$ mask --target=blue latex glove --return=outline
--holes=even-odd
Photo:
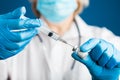
[[[5,59],[10,57],[18,53],[25,48],[25,47],[37,33],[37,31],[36,27],[39,27],[41,25],[39,20],[37,19],[30,19],[25,17],[24,15],[26,12],[25,7],[20,7],[22,8],[19,8],[15,10],[12,12],[2,15],[0,15],[0,59]],[[26,29],[22,31],[19,30],[22,29]],[[18,30],[13,32],[14,31],[11,30]]]
[[[101,39],[93,39],[95,38],[91,39],[86,42],[80,47],[80,51],[83,52],[87,52],[89,53],[88,56],[87,56],[83,59],[80,58],[76,52],[73,52],[72,57],[78,61],[79,61],[86,65],[86,66],[89,70],[92,76],[93,80],[117,80],[119,75],[120,69],[120,65],[119,67],[120,61],[120,53],[112,44]]]

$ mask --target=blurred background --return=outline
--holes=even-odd
[[[107,27],[109,29],[115,34],[119,36],[120,36],[120,27],[119,29],[120,25],[120,0],[90,0],[90,6],[84,10],[82,14],[79,15],[88,23],[88,24],[97,26],[102,27]],[[26,16],[30,17],[31,18],[35,18],[34,14],[33,14],[30,6],[31,4],[27,1],[29,0],[1,0],[0,5],[0,14],[3,14],[11,11],[18,7],[23,6],[25,6],[27,8],[27,12]]]

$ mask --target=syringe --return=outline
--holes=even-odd
[[[89,53],[85,53],[81,52],[79,48],[72,45],[66,41],[62,39],[59,35],[50,29],[49,28],[46,24],[45,26],[45,23],[41,22],[42,24],[43,25],[39,28],[38,28],[40,32],[41,32],[45,34],[51,38],[57,41],[60,41],[72,47],[72,51],[76,51],[78,54],[82,59],[86,57],[88,54]],[[41,20],[40,19],[40,21],[41,21]]]

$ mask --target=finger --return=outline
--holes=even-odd
[[[107,41],[101,40],[99,42],[89,53],[91,57],[95,62],[98,61],[98,60],[101,56],[103,52],[107,49],[108,45],[107,44],[109,43],[105,42]]]
[[[111,58],[106,65],[106,69],[107,68],[111,69],[114,68],[117,64],[116,60],[112,57]]]
[[[85,58],[83,59],[82,59],[74,52],[72,55],[73,58],[78,61],[84,64],[84,66],[85,64],[87,68],[88,68],[90,72],[92,72],[96,73],[97,72],[98,74],[98,70],[99,70],[103,69],[99,66],[93,61],[92,60],[89,55]]]
[[[120,62],[114,67],[119,68],[120,68]]]
[[[114,49],[113,53],[115,53],[113,55],[107,63],[106,66],[107,68],[111,69],[118,65],[118,64],[120,61],[119,57],[120,55],[119,56],[120,52],[117,50],[115,49],[117,48],[112,47],[114,48],[113,51]]]
[[[90,39],[82,45],[80,47],[80,51],[85,52],[87,52],[94,48],[100,41],[99,39],[93,38],[91,39]]]
[[[18,32],[14,32],[9,34],[10,37],[7,38],[10,38],[8,39],[14,42],[18,42],[22,41],[33,38],[37,33],[37,30],[35,29],[29,29],[27,30]],[[10,36],[10,35],[11,35],[12,36]]]
[[[2,46],[0,44],[0,60],[3,60],[8,58],[17,54],[22,50],[25,48],[20,48],[16,50],[10,51],[6,49]]]
[[[0,18],[0,23],[1,21],[0,25],[5,26],[2,28],[4,28],[8,27],[10,30],[21,29],[31,28],[35,28],[41,26],[41,24],[39,20],[40,19],[24,19],[26,20],[20,19],[16,19],[2,20]]]
[[[30,39],[16,43],[8,40],[7,38],[0,36],[1,37],[3,38],[0,38],[0,44],[4,46],[7,50],[15,50],[20,48],[23,47],[28,44],[28,42],[32,39]]]
[[[104,66],[104,68],[107,62],[108,62],[113,55],[113,48],[110,44],[107,49],[104,51],[102,55],[98,61],[98,63],[100,66]]]
[[[94,63],[90,57],[89,58],[89,54],[86,58],[83,59],[80,57],[79,56],[75,51],[72,55],[72,57],[76,60],[81,62],[87,66],[90,66],[88,67],[92,66],[93,62]]]
[[[22,41],[18,43],[13,43],[14,47],[13,45],[10,49],[10,46],[8,46],[8,50],[14,50],[18,49],[23,48],[31,41],[31,39],[27,39],[29,40]]]
[[[23,48],[33,39],[27,39],[27,40],[19,42],[20,43],[16,43],[16,45],[19,47],[14,50],[18,49]]]
[[[26,11],[25,7],[21,7],[19,8],[18,8],[11,12],[1,15],[0,14],[0,19],[15,19],[19,18],[26,13]]]
[[[0,47],[0,60],[3,60],[13,55],[13,53],[12,53],[8,50],[6,50],[1,44]]]

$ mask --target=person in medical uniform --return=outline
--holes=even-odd
[[[119,63],[120,65],[120,51],[119,53],[120,47],[120,37],[116,36],[110,31],[104,27],[102,28],[91,26],[84,22],[78,14],[81,13],[84,8],[88,6],[89,2],[89,0],[31,0],[32,7],[34,12],[36,16],[42,20],[48,26],[40,26],[42,25],[39,19],[31,19],[24,16],[26,12],[25,7],[22,7],[17,9],[12,12],[6,14],[0,15],[0,60],[1,58],[0,65],[0,80],[118,80],[120,68]],[[73,47],[70,46],[59,41],[55,41],[54,39],[50,38],[46,35],[36,29],[41,27],[44,27],[49,28],[61,36],[62,40],[63,39],[72,45],[75,46],[79,47],[79,48],[82,53],[79,54],[83,54],[88,53],[86,54],[88,55],[83,58],[79,55],[77,51],[72,51]],[[22,30],[22,29],[26,29],[27,30]],[[72,53],[72,58],[71,56]]]

